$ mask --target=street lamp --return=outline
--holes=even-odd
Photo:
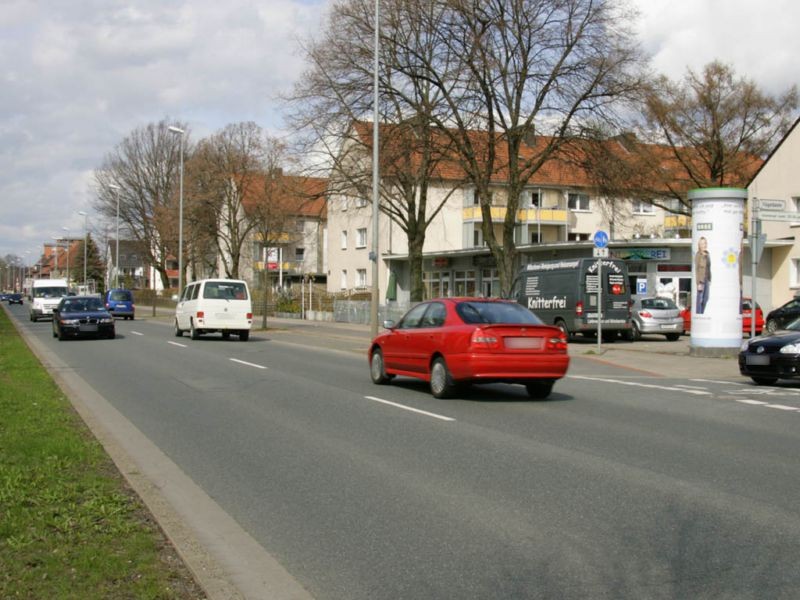
[[[379,247],[378,240],[379,230],[378,223],[379,201],[379,151],[378,147],[379,137],[379,114],[378,109],[379,95],[378,91],[379,87],[379,32],[380,0],[375,0],[375,35],[374,39],[373,90],[373,158],[372,181],[373,202],[372,227],[372,248],[371,257],[373,261],[372,268],[372,288],[370,313],[371,333],[373,337],[377,335],[378,329],[379,285],[378,279],[379,275]]]
[[[61,227],[66,233],[66,259],[67,261],[66,266],[67,282],[67,286],[69,289],[70,281],[70,258],[69,254],[70,246],[70,242],[69,233],[70,229],[67,227]]]
[[[185,130],[174,126],[169,126],[168,129],[170,132],[180,136],[180,172],[179,195],[179,235],[178,258],[178,295],[182,292],[183,269],[183,188],[184,166],[184,142]]]
[[[121,190],[120,186],[113,184],[109,184],[109,188],[113,191],[116,199],[116,235],[115,266],[115,288],[119,288],[119,230],[120,208],[120,195],[119,193]]]
[[[78,211],[78,214],[84,216],[84,248],[83,271],[83,279],[84,293],[88,293],[87,268],[87,260],[88,252],[87,254],[88,238],[88,212],[84,211]]]

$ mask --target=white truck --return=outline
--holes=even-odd
[[[52,318],[53,310],[60,302],[63,297],[68,295],[68,285],[66,279],[37,279],[32,281],[31,293],[30,320],[35,322],[42,318],[47,317]]]

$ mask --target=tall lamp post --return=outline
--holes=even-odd
[[[373,262],[372,267],[372,288],[370,314],[371,333],[373,337],[377,335],[378,329],[379,295],[379,246],[378,241],[379,229],[378,222],[379,200],[379,151],[378,147],[379,137],[379,112],[378,107],[379,95],[378,91],[379,81],[379,32],[380,0],[375,0],[375,24],[373,78],[373,149],[372,190],[373,194],[372,233],[372,247],[371,258]]]
[[[185,130],[174,126],[169,126],[168,129],[170,132],[180,136],[180,172],[179,195],[179,234],[178,257],[178,295],[182,292],[183,270],[183,190],[184,168],[184,142]]]
[[[116,236],[115,243],[116,247],[115,252],[115,280],[114,287],[119,289],[119,236],[120,214],[120,193],[121,189],[120,186],[113,184],[109,184],[109,188],[113,191],[116,199]]]
[[[87,266],[88,250],[87,252],[88,240],[88,212],[84,211],[78,211],[78,214],[84,216],[84,243],[83,272],[83,279],[84,293],[88,293]]]
[[[66,240],[66,268],[67,282],[67,286],[69,289],[70,281],[70,244],[69,233],[70,229],[67,227],[61,227],[66,233],[65,242]]]

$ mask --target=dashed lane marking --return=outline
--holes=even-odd
[[[680,387],[649,384],[637,382],[614,379],[574,375],[568,375],[567,378],[591,381],[596,381],[645,388],[662,390],[675,391],[687,394],[700,395],[714,395],[710,392],[705,390]]]
[[[452,423],[456,419],[442,415],[421,410],[372,396],[365,396],[366,399],[405,410],[413,412]]]
[[[184,344],[179,343],[171,341],[166,342],[171,345],[177,346],[182,348],[186,348],[187,346]]]
[[[268,369],[268,367],[261,365],[233,358],[229,358],[230,361],[247,366],[248,366],[260,369]]]
[[[130,333],[134,335],[140,336],[144,336],[144,333],[143,333],[136,331],[131,331]]]

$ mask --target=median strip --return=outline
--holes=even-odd
[[[249,366],[260,369],[265,369],[269,368],[265,366],[252,363],[233,358],[229,358],[230,361],[238,363],[244,365]]]
[[[405,410],[417,413],[434,418],[446,421],[455,421],[455,419],[441,415],[421,410],[375,397],[371,396],[365,396],[366,399],[381,403]]]

